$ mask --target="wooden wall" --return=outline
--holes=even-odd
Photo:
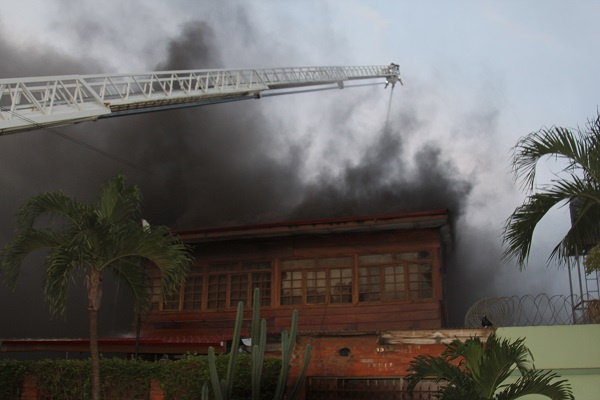
[[[443,305],[441,243],[439,229],[419,229],[404,231],[309,235],[208,242],[195,244],[197,263],[244,260],[273,260],[271,307],[261,307],[261,317],[266,319],[270,333],[278,333],[289,328],[292,310],[299,309],[299,332],[374,332],[380,330],[431,329],[441,328],[443,324]],[[427,250],[433,254],[433,298],[410,301],[357,303],[346,304],[279,306],[280,275],[279,270],[281,260],[292,258],[395,252],[408,252]],[[145,318],[142,325],[142,337],[172,336],[231,335],[236,310],[217,310],[191,312],[175,311],[155,311]],[[250,321],[251,311],[246,311],[245,320]],[[358,288],[358,278],[354,277],[355,287]]]

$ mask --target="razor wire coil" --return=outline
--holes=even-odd
[[[509,326],[532,326],[555,325],[587,324],[600,323],[600,300],[588,296],[566,295],[548,295],[543,293],[536,295],[513,296],[507,297],[486,297],[473,304],[466,313],[464,324],[466,328],[482,328],[482,320],[485,315],[496,327]]]

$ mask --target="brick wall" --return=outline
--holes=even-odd
[[[406,370],[411,360],[418,355],[426,354],[437,355],[441,353],[446,346],[442,344],[381,344],[378,335],[369,336],[329,337],[299,337],[292,357],[289,381],[290,388],[294,385],[298,378],[303,364],[304,354],[307,344],[312,344],[311,358],[306,376],[323,377],[397,377],[406,375]],[[38,400],[38,392],[35,381],[32,377],[27,377],[24,382],[22,400]],[[150,389],[150,400],[164,400],[165,394],[158,381],[152,381]],[[304,400],[304,393],[302,389],[298,400]]]
[[[159,381],[152,380],[150,384],[150,400],[163,400],[165,396],[164,390],[162,388]]]
[[[22,397],[20,398],[23,400],[37,400],[39,391],[38,390],[36,381],[34,377],[30,376],[26,376],[23,383]]]
[[[416,356],[428,354],[436,357],[446,348],[446,344],[457,338],[463,340],[477,336],[484,340],[493,330],[479,329],[443,330],[382,332],[378,334],[362,335],[298,336],[291,362],[288,384],[291,388],[298,379],[303,363],[306,346],[310,344],[312,348],[311,357],[306,377],[373,378],[392,378],[405,376],[410,363]],[[37,400],[37,388],[32,378],[26,378],[23,388],[23,400]],[[152,382],[150,400],[164,400],[164,394],[159,382]],[[268,356],[279,356],[278,350]],[[302,391],[298,400],[304,400],[304,395]]]
[[[381,344],[378,335],[369,336],[323,337],[299,337],[292,360],[289,381],[289,385],[293,386],[300,373],[307,344],[312,344],[311,357],[306,377],[397,377],[406,375],[406,371],[410,363],[416,356],[425,354],[438,355],[445,349],[445,344]],[[302,393],[300,399],[304,398]]]

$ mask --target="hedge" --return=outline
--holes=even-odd
[[[208,361],[206,356],[186,356],[180,360],[163,362],[138,361],[119,359],[101,359],[101,397],[107,399],[121,399],[144,400],[149,399],[151,379],[158,381],[164,390],[167,400],[188,400],[200,398],[202,386],[209,380]],[[13,400],[20,400],[23,381],[26,375],[36,379],[40,397],[49,400],[91,399],[90,373],[91,369],[89,360],[44,360],[42,361],[0,361],[0,399]],[[239,355],[235,376],[234,395],[239,400],[251,398],[251,355]],[[272,398],[282,361],[274,358],[265,359],[261,395],[262,400]],[[218,356],[217,367],[221,378],[225,375],[228,356]]]

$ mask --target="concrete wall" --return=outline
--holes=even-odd
[[[512,327],[498,328],[496,333],[499,337],[512,339],[525,338],[525,344],[531,351],[534,357],[536,369],[550,369],[569,381],[573,389],[573,393],[576,400],[596,400],[600,398],[600,324],[592,324],[590,325],[542,326],[534,327]],[[546,397],[530,396],[523,399],[531,400]]]

